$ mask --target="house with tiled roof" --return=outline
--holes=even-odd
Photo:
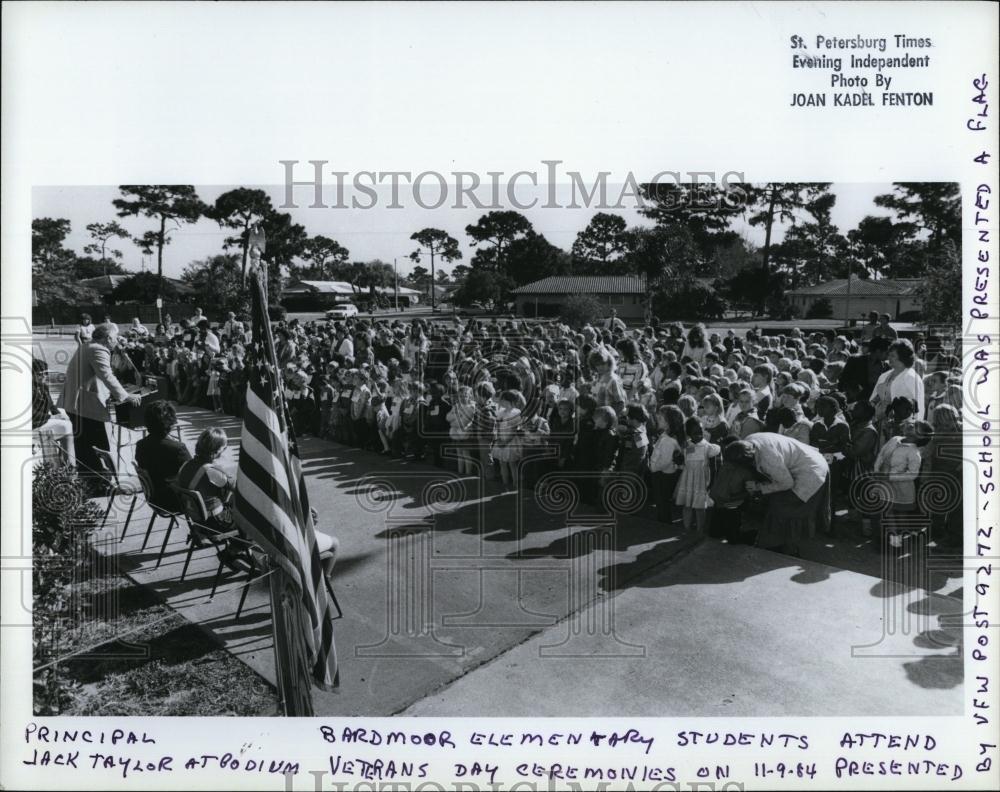
[[[822,298],[828,300],[833,308],[833,318],[847,321],[867,316],[871,312],[888,315],[897,321],[901,315],[919,311],[921,307],[917,293],[918,286],[922,283],[922,279],[863,279],[853,275],[848,279],[835,279],[811,286],[803,287],[786,292],[786,297],[791,304],[800,309],[803,316],[807,315],[813,304]]]
[[[79,285],[94,290],[103,297],[110,295],[113,290],[124,281],[138,273],[133,272],[122,274],[104,275],[79,280]],[[196,293],[195,289],[185,282],[177,279],[164,277],[164,281],[170,283],[179,293],[187,295]]]
[[[570,296],[584,294],[592,296],[606,306],[609,315],[612,307],[622,319],[645,317],[648,296],[645,277],[636,275],[608,275],[604,276],[553,276],[523,285],[513,290],[517,313],[523,316],[558,316],[564,303]]]

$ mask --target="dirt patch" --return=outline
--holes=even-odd
[[[86,654],[76,656],[59,665],[58,671],[70,693],[71,703],[60,714],[107,716],[263,716],[277,714],[277,700],[274,688],[254,671],[225,651],[209,634],[184,619],[150,593],[115,571],[72,584],[66,595],[76,600],[75,616],[59,638],[60,654],[88,649]]]

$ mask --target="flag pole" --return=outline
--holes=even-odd
[[[312,717],[314,713],[311,691],[311,681],[306,654],[302,643],[300,623],[301,609],[298,593],[287,574],[277,565],[267,562],[272,573],[269,578],[275,663],[275,676],[281,710],[285,717]]]
[[[312,683],[308,659],[302,636],[306,618],[296,586],[285,570],[268,560],[270,598],[275,665],[275,678],[282,714],[287,717],[311,717],[314,713],[312,698]],[[264,314],[263,331],[267,335],[269,349],[273,349],[273,335],[267,315],[267,292],[266,271],[261,262],[261,248],[255,243],[249,252],[252,264],[250,270]],[[282,414],[286,415],[283,396],[278,389]]]

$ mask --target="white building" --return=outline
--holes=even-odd
[[[833,310],[833,318],[846,321],[867,316],[871,312],[888,315],[894,320],[899,320],[903,314],[920,311],[921,306],[917,297],[917,287],[922,283],[922,279],[884,279],[880,280],[862,279],[852,275],[850,279],[835,279],[823,283],[788,291],[785,296],[791,304],[799,308],[803,317],[807,316],[812,305],[822,299],[829,300]]]

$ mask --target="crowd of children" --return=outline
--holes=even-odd
[[[533,488],[548,471],[569,470],[594,474],[593,498],[610,476],[627,473],[643,479],[657,518],[699,532],[721,532],[738,539],[738,514],[752,500],[742,479],[720,462],[726,445],[759,432],[776,432],[818,449],[829,464],[832,498],[854,523],[873,529],[921,509],[920,483],[934,476],[950,476],[961,492],[961,389],[958,351],[953,338],[897,339],[893,329],[856,334],[791,330],[783,335],[717,333],[673,323],[629,329],[618,318],[576,329],[556,321],[399,319],[278,322],[274,329],[278,362],[283,369],[286,401],[297,433],[495,479],[503,489]],[[158,326],[154,333],[125,332],[116,366],[167,378],[173,400],[240,417],[250,325],[231,316],[217,331],[205,319]],[[939,542],[956,544],[961,538],[961,508],[931,515]],[[869,504],[872,491],[887,493],[882,509]]]

